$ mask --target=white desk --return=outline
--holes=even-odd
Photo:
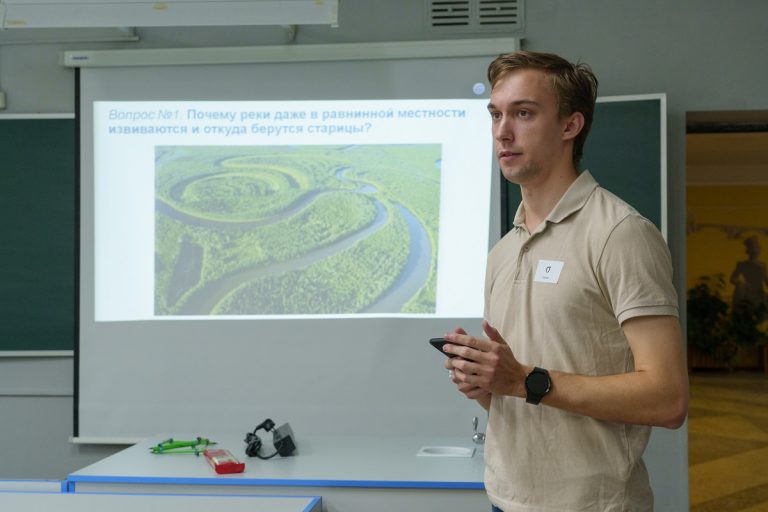
[[[472,458],[448,457],[420,457],[416,455],[422,446],[474,446],[469,439],[384,438],[349,437],[297,438],[297,454],[290,457],[276,457],[268,461],[245,457],[243,436],[210,436],[222,448],[227,449],[247,464],[244,474],[216,475],[202,456],[196,457],[191,454],[151,454],[149,448],[171,436],[152,438],[69,475],[67,485],[69,492],[169,493],[178,494],[240,494],[322,496],[323,510],[335,512],[382,511],[396,510],[400,512],[432,510],[451,511],[486,510],[490,508],[483,486],[484,463],[481,445]],[[261,435],[265,446],[262,453],[271,453],[271,435]],[[196,436],[172,436],[179,439],[190,439]]]
[[[73,512],[139,512],[209,512],[213,510],[225,510],[229,512],[321,512],[321,499],[317,497],[278,497],[246,495],[236,496],[226,496],[206,495],[202,496],[176,495],[161,495],[65,493],[4,492],[0,492],[0,510]]]
[[[0,492],[7,491],[49,493],[56,493],[66,491],[66,483],[59,480],[42,480],[20,479],[18,480],[0,480]]]

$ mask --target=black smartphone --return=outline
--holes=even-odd
[[[443,351],[443,346],[448,343],[444,338],[431,338],[429,341],[430,344],[438,350],[445,356],[450,357],[456,357],[456,355],[447,353]]]

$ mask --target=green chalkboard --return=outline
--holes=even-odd
[[[665,204],[665,190],[663,186],[665,153],[662,142],[665,119],[663,95],[619,98],[621,99],[605,98],[598,100],[591,131],[586,142],[580,168],[589,170],[599,184],[625,200],[656,225],[662,232],[666,233],[664,210]],[[521,197],[518,185],[506,182],[502,229],[505,234],[511,226]]]
[[[0,351],[49,351],[74,350],[75,232],[75,123],[73,118],[51,118],[34,116],[0,116],[0,236],[3,244],[0,253],[0,280],[2,287],[0,302]]]

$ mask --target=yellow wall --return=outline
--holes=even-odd
[[[687,186],[687,288],[693,286],[699,276],[723,273],[726,282],[725,295],[731,297],[734,287],[727,281],[737,262],[747,258],[743,239],[753,235],[758,235],[761,251],[759,259],[763,261],[768,260],[768,186]]]

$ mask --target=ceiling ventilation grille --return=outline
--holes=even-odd
[[[484,33],[488,32],[499,33],[515,33],[523,30],[523,6],[524,0],[427,0],[428,17],[430,30],[434,32],[447,33],[453,32],[462,33]]]

